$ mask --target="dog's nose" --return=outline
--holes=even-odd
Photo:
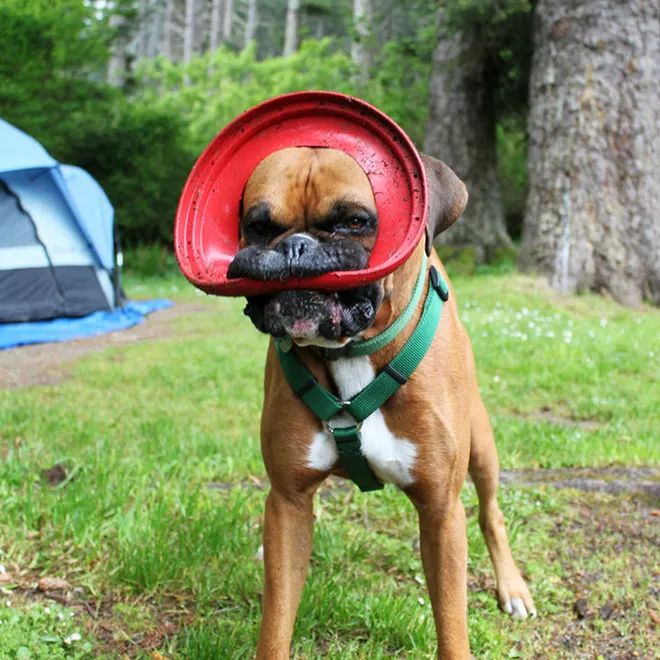
[[[317,244],[317,240],[307,234],[297,233],[288,237],[279,244],[278,248],[290,262],[299,260],[304,253],[311,247]]]

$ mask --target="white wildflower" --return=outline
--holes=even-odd
[[[65,644],[70,645],[74,642],[79,641],[82,639],[80,633],[76,632],[73,632],[72,634],[64,638],[64,640],[63,640]]]

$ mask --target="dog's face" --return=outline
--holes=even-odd
[[[366,267],[377,236],[378,220],[373,192],[366,174],[350,156],[336,149],[299,147],[283,149],[268,156],[257,166],[247,183],[242,202],[240,249],[228,270],[228,277],[246,277],[262,280],[284,280],[293,277],[310,277],[334,271],[362,269]],[[334,292],[303,290],[286,290],[272,295],[249,297],[245,312],[259,330],[275,337],[291,336],[298,344],[342,345],[368,328],[373,322],[385,294],[381,281],[346,291]],[[467,198],[462,184],[445,164],[426,158],[425,163],[431,186],[431,216],[434,212],[434,177],[429,170],[437,165],[445,169],[462,189],[465,201],[457,204],[454,193],[448,189],[438,198],[444,210],[432,224],[431,237],[453,222],[463,209]],[[452,220],[446,218],[454,211],[458,211]],[[450,201],[454,208],[444,209]]]

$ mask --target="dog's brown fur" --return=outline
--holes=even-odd
[[[421,541],[421,555],[434,615],[440,656],[444,658],[469,658],[466,583],[467,548],[464,513],[459,494],[468,469],[476,487],[480,504],[479,519],[495,569],[500,604],[509,610],[512,598],[520,599],[528,613],[534,613],[533,601],[511,555],[502,516],[496,500],[499,466],[490,423],[479,393],[471,344],[459,318],[452,290],[432,346],[412,377],[381,409],[390,432],[410,440],[417,447],[413,483],[404,490],[418,511]],[[322,424],[292,392],[282,372],[271,341],[265,372],[265,394],[261,424],[262,454],[272,486],[266,504],[264,535],[265,585],[257,658],[272,660],[288,657],[294,623],[311,552],[313,519],[312,501],[315,491],[330,472],[341,474],[339,467],[323,473],[306,466],[308,446]],[[244,209],[258,202],[268,202],[279,222],[287,224],[294,231],[307,231],[337,199],[352,199],[375,209],[373,195],[366,175],[349,156],[331,149],[285,149],[270,156],[258,167],[245,190]],[[450,225],[463,211],[467,198],[463,185],[445,164],[426,158],[425,163],[431,189],[430,238]],[[408,260],[382,281],[385,297],[365,338],[379,333],[401,313],[409,300],[426,247],[423,240]],[[414,327],[421,312],[421,305],[403,333],[370,358],[376,373],[399,351]],[[335,389],[326,362],[311,348],[297,348],[298,354],[324,387]],[[448,278],[435,252],[429,262]]]

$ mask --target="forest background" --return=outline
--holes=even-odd
[[[652,3],[591,0],[585,2],[512,0],[104,0],[5,0],[0,6],[0,115],[41,141],[57,159],[85,167],[99,180],[113,202],[124,245],[171,244],[171,226],[177,199],[187,173],[204,146],[234,116],[262,100],[284,92],[303,89],[332,89],[366,98],[398,121],[421,149],[448,162],[466,182],[472,199],[463,220],[442,238],[444,257],[469,270],[475,262],[518,258],[522,268],[543,272],[555,287],[564,291],[597,290],[633,307],[660,296],[658,199],[660,168],[658,76],[660,69],[660,10]]]

